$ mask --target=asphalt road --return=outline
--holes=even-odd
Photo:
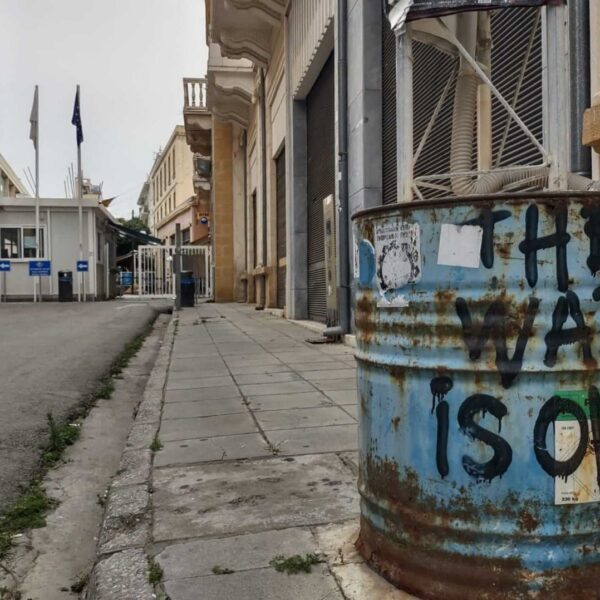
[[[0,511],[17,495],[19,486],[27,484],[39,461],[40,447],[47,438],[47,414],[51,411],[56,418],[67,416],[96,386],[127,342],[134,338],[165,304],[122,302],[117,301],[80,304],[47,303],[42,305],[22,304],[0,304]]]

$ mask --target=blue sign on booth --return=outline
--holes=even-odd
[[[29,262],[29,276],[51,276],[51,261],[47,260],[33,260]]]
[[[7,260],[1,260],[0,263],[0,272],[10,272],[11,270],[11,262]]]
[[[89,270],[89,262],[86,260],[78,260],[77,263],[77,272],[88,272]]]

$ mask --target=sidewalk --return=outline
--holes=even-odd
[[[352,546],[358,534],[356,369],[352,349],[342,345],[311,345],[304,340],[318,336],[305,328],[248,306],[207,304],[179,313],[165,388],[161,422],[158,437],[163,448],[156,452],[150,478],[152,512],[149,538],[144,548],[162,568],[162,585],[170,600],[342,600],[392,600],[407,598],[369,570]],[[290,575],[276,571],[270,563],[277,556],[289,556],[321,553],[328,560],[312,567],[312,572]],[[140,591],[135,600],[145,597]]]

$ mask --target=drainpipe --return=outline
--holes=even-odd
[[[349,242],[350,243],[348,196],[348,75],[347,57],[348,53],[347,26],[347,15],[348,11],[347,0],[338,0],[336,15],[337,21],[336,52],[337,62],[338,147],[338,173],[337,238],[337,258],[336,271],[339,325],[344,333],[351,333],[351,291]]]
[[[260,90],[259,94],[260,98],[261,144],[261,168],[262,190],[262,243],[263,269],[267,268],[267,177],[266,132],[266,109],[265,86],[265,72],[262,67],[260,70]],[[256,307],[257,310],[264,310],[266,303],[266,271],[259,278],[259,303]]]
[[[591,104],[590,95],[591,80],[590,67],[590,15],[589,0],[571,0],[568,4],[569,12],[570,60],[570,80],[574,84],[570,86],[571,102],[571,159],[570,172],[587,177],[591,177],[591,150],[582,145],[583,117],[584,112]]]
[[[247,158],[247,130],[243,129],[241,136],[241,143],[243,150],[243,194],[244,216],[244,263],[245,279],[243,287],[243,302],[247,303],[249,299],[248,296],[248,289],[249,283],[248,278],[249,274],[248,255],[248,206],[247,183],[247,169],[248,165]]]

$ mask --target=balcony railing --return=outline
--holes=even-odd
[[[197,111],[207,111],[207,80],[203,78],[183,78],[184,96],[184,110]]]

